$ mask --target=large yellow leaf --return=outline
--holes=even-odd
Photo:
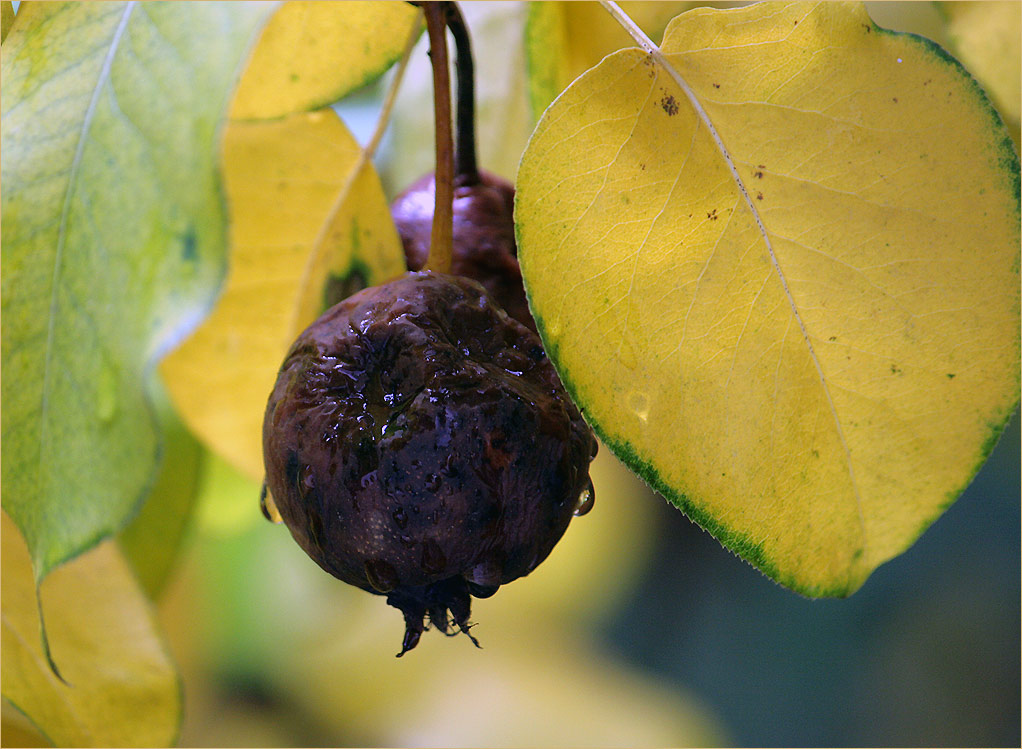
[[[2,530],[2,697],[28,717],[33,725],[57,746],[166,746],[174,743],[180,719],[181,693],[175,670],[160,640],[149,604],[114,542],[106,542],[52,572],[42,584],[40,594],[52,654],[68,684],[60,682],[49,668],[41,646],[35,582],[25,542],[5,512],[0,519]]]
[[[399,58],[408,35],[419,22],[419,11],[407,3],[352,0],[344,2],[322,2],[296,0],[283,4],[264,29],[239,85],[230,114],[232,118],[274,118],[297,112],[308,111],[329,105],[378,76]]]
[[[663,53],[717,129],[719,144],[664,64],[638,49],[618,52],[576,81],[546,112],[521,160],[516,211],[522,269],[544,341],[568,388],[600,434],[629,465],[733,550],[778,581],[809,595],[845,595],[856,589],[876,566],[903,550],[958,496],[989,452],[1019,400],[1019,162],[1006,132],[974,80],[936,44],[876,28],[860,5],[767,3],[731,11],[694,10],[679,17],[666,30]]]
[[[297,333],[341,294],[364,285],[380,283],[404,271],[403,254],[375,170],[361,158],[362,150],[332,109],[269,121],[229,121],[224,138],[224,176],[230,214],[230,264],[225,289],[214,311],[190,339],[163,361],[161,369],[167,389],[186,423],[208,445],[252,478],[262,478],[261,426],[265,404],[284,354]],[[341,217],[331,225],[320,260],[311,260],[313,246],[322,225],[343,194]]]

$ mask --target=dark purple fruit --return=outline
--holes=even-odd
[[[514,188],[511,183],[496,175],[481,171],[476,184],[455,186],[453,209],[453,251],[451,272],[455,275],[469,277],[481,283],[494,301],[512,317],[536,332],[537,328],[528,307],[517,256],[513,218]],[[433,174],[428,174],[414,183],[396,198],[390,208],[403,245],[409,270],[420,270],[425,264],[429,252],[435,199],[435,182]]]
[[[482,286],[472,280],[431,272],[411,272],[388,284],[363,290],[331,308],[297,338],[283,364],[266,409],[263,436],[268,488],[280,514],[296,541],[323,569],[346,582],[387,597],[387,602],[402,611],[407,624],[401,654],[416,646],[426,619],[444,633],[469,630],[470,596],[487,597],[504,584],[528,574],[551,552],[577,510],[585,512],[592,492],[588,469],[598,443],[565,391],[535,335],[492,303]]]

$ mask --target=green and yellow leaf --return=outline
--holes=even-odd
[[[165,359],[160,368],[169,392],[185,422],[206,444],[251,478],[262,479],[262,421],[266,402],[281,362],[295,336],[324,309],[358,288],[383,282],[404,272],[404,257],[378,177],[351,134],[331,109],[268,121],[231,121],[224,136],[224,174],[230,214],[231,265],[223,294],[213,312],[191,338]],[[319,252],[312,252],[321,233],[323,238]]]
[[[224,267],[224,225],[216,166],[218,125],[245,50],[272,6],[240,3],[25,3],[2,49],[2,170],[3,194],[2,292],[3,506],[26,535],[37,578],[121,528],[147,493],[157,462],[159,438],[144,389],[145,374],[157,357],[201,319],[218,287]]]
[[[619,51],[575,82],[545,114],[521,160],[516,215],[522,272],[544,341],[567,387],[597,431],[627,464],[732,549],[779,582],[809,595],[845,595],[857,589],[876,566],[904,550],[959,495],[987,456],[1019,399],[1019,162],[1007,133],[977,83],[943,50],[924,39],[878,29],[860,5],[766,3],[731,11],[692,10],[671,22],[662,49],[671,70],[641,50]],[[670,70],[685,80],[719,136],[717,142]]]
[[[293,0],[282,5],[263,30],[240,83],[231,110],[231,119],[275,118],[325,107],[373,80],[399,59],[408,36],[420,22],[420,11],[407,3],[352,0],[344,2]]]
[[[106,542],[53,572],[41,585],[40,594],[52,653],[67,683],[61,682],[50,669],[40,643],[36,587],[28,548],[13,522],[4,512],[0,518],[2,533],[2,617],[2,697],[26,716],[33,726],[56,746],[169,746],[175,742],[181,715],[181,692],[175,669],[162,643],[149,604],[114,542]],[[8,711],[5,705],[5,746]],[[31,736],[28,726],[23,727],[26,739]]]

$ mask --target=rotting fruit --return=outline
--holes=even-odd
[[[481,285],[467,278],[433,272],[409,272],[395,281],[359,292],[328,310],[298,337],[286,357],[267,405],[263,433],[267,484],[278,513],[300,546],[327,572],[362,589],[387,596],[387,602],[403,612],[406,628],[400,655],[415,647],[427,621],[445,634],[469,633],[470,597],[487,598],[501,586],[532,571],[548,555],[575,514],[583,514],[593,504],[589,465],[597,450],[595,437],[566,393],[536,336],[493,303]]]
[[[478,171],[470,181],[460,174],[454,185],[452,274],[473,278],[482,284],[495,302],[514,318],[536,332],[536,325],[528,307],[517,256],[513,218],[514,186],[506,180],[487,171]],[[403,245],[408,269],[418,270],[424,266],[429,253],[435,198],[435,176],[431,173],[417,180],[395,199],[391,207],[391,213]]]

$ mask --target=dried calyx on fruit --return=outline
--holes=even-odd
[[[566,394],[536,335],[495,307],[477,282],[441,273],[421,272],[360,292],[327,311],[298,338],[285,359],[267,407],[263,437],[268,487],[278,512],[300,546],[327,572],[364,590],[387,595],[387,602],[403,612],[406,624],[402,653],[416,646],[426,619],[443,633],[469,631],[470,596],[488,597],[501,585],[528,574],[548,555],[574,516],[588,510],[593,495],[588,469],[598,443]]]

